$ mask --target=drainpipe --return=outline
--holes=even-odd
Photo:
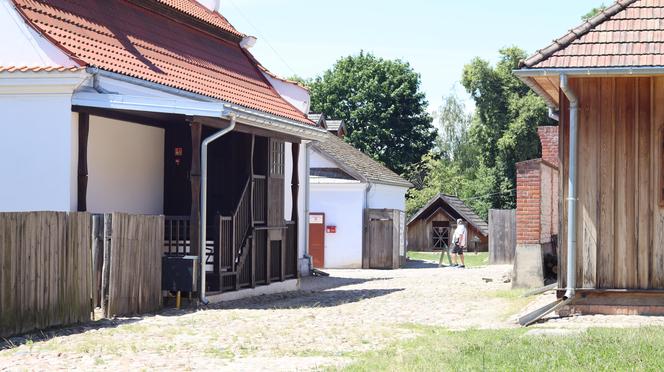
[[[201,150],[201,188],[200,211],[200,249],[200,258],[201,256],[200,267],[201,276],[200,301],[207,306],[209,302],[206,296],[206,262],[207,258],[206,245],[207,195],[207,179],[208,167],[207,163],[208,157],[208,145],[230,132],[235,128],[236,120],[236,114],[229,114],[230,120],[230,126],[217,132],[211,136],[206,138],[202,143]]]
[[[553,106],[549,106],[548,109],[548,117],[553,120],[557,122],[559,121],[559,112]]]
[[[569,86],[567,75],[561,73],[560,80],[560,85],[561,89],[569,101],[570,107],[570,113],[569,126],[570,130],[569,145],[569,157],[568,196],[567,201],[568,205],[567,258],[567,288],[563,298],[570,299],[575,295],[576,271],[576,207],[577,199],[576,190],[577,182],[576,178],[577,174],[577,156],[578,150],[577,146],[578,134],[578,99]]]

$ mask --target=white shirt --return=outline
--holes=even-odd
[[[466,247],[467,243],[467,239],[466,228],[464,224],[458,224],[456,228],[453,237],[453,244],[458,238],[459,242],[459,246],[464,247]]]

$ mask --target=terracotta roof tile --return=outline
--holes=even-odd
[[[212,25],[223,29],[238,36],[245,36],[236,30],[224,16],[215,11],[212,11],[202,5],[196,1],[192,0],[156,0],[159,2],[169,6],[175,9]]]
[[[305,115],[283,99],[269,83],[253,61],[237,43],[220,38],[154,11],[125,0],[14,0],[17,7],[27,20],[39,31],[81,64],[142,79],[211,97],[249,108],[312,125]],[[188,0],[167,1],[183,9],[195,10]]]
[[[521,67],[530,68],[587,68],[610,67],[647,67],[663,65],[664,45],[664,0],[619,0],[600,14],[571,31],[521,63]]]

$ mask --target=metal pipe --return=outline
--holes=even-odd
[[[557,122],[559,121],[559,113],[554,106],[549,106],[548,109],[548,117],[553,120]]]
[[[576,209],[577,197],[576,193],[577,179],[577,159],[578,147],[577,143],[578,137],[578,99],[568,84],[568,77],[564,74],[560,74],[560,88],[568,99],[570,107],[569,124],[569,164],[568,187],[568,195],[567,200],[568,206],[567,239],[567,288],[563,298],[570,299],[575,295],[576,275]]]
[[[203,140],[201,148],[201,187],[199,228],[200,230],[200,255],[201,259],[200,266],[201,275],[200,299],[203,304],[208,304],[209,302],[206,296],[206,263],[207,257],[206,246],[207,198],[207,180],[208,166],[207,162],[208,158],[208,145],[218,139],[230,132],[235,128],[236,120],[236,114],[229,114],[230,120],[230,126],[219,131]]]

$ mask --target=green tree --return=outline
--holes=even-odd
[[[309,83],[311,93],[312,111],[321,112],[335,119],[343,119],[347,126],[348,134],[346,140],[356,147],[401,175],[409,175],[421,160],[434,146],[435,132],[432,126],[432,117],[426,112],[427,104],[424,93],[420,91],[420,75],[415,72],[408,63],[398,60],[387,60],[362,52],[360,54],[343,58],[321,76]]]
[[[538,157],[540,152],[537,126],[550,123],[544,101],[533,92],[511,72],[518,67],[518,62],[526,57],[526,52],[516,47],[511,47],[500,50],[500,59],[494,67],[486,60],[476,58],[464,67],[462,83],[475,102],[476,109],[470,129],[470,142],[477,148],[479,164],[493,177],[490,207],[499,208],[511,208],[515,206],[515,182],[516,176],[515,163],[521,161]]]
[[[582,16],[582,21],[587,21],[591,19],[603,11],[607,8],[605,4],[602,3],[599,7],[592,8],[589,12]]]

